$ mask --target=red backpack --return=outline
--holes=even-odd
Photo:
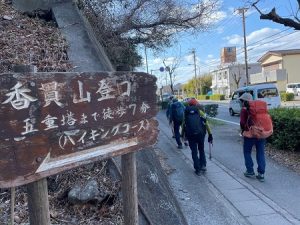
[[[249,128],[249,131],[244,131],[243,135],[250,138],[258,138],[263,139],[268,137],[272,135],[273,131],[273,126],[271,117],[268,113],[267,107],[267,103],[263,101],[257,100],[252,100],[254,101],[249,101],[249,109],[248,111],[249,115],[247,123],[248,127],[249,125],[249,121],[250,119],[251,124]]]

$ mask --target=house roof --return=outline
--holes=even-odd
[[[273,55],[279,56],[290,55],[300,54],[300,49],[292,49],[288,50],[279,50],[269,51],[262,56],[258,61],[259,62],[261,62],[265,60],[268,56]]]

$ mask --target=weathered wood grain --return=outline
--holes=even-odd
[[[154,118],[157,112],[156,99],[156,77],[143,73],[119,72],[103,72],[99,73],[22,73],[0,74],[0,187],[11,187],[25,184],[62,171],[95,161],[139,150],[156,142],[158,130],[157,123]]]

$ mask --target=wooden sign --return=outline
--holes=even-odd
[[[158,132],[157,122],[153,117],[157,114],[156,99],[156,77],[143,73],[119,72],[107,73],[28,73],[0,74],[0,187],[11,187],[25,184],[56,173],[95,161],[138,150],[144,147],[155,144]]]

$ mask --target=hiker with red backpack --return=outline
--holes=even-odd
[[[258,100],[253,100],[251,93],[243,93],[239,99],[243,105],[240,115],[240,125],[243,137],[244,137],[243,149],[246,171],[244,174],[247,177],[255,177],[255,173],[253,167],[254,166],[251,154],[253,146],[255,145],[256,149],[257,170],[258,174],[256,176],[257,179],[262,182],[264,181],[264,177],[266,164],[265,159],[265,146],[266,138],[272,134],[273,130],[272,121],[270,115],[268,114],[266,102]]]
[[[179,102],[177,98],[173,98],[173,102],[170,106],[169,115],[169,123],[172,124],[173,124],[174,135],[178,146],[178,149],[183,149],[182,143],[181,141],[180,128],[183,122],[184,118],[184,114],[185,106],[180,102]]]
[[[204,143],[205,139],[206,131],[208,132],[208,142],[212,145],[213,137],[209,125],[207,121],[205,113],[199,109],[199,102],[193,98],[189,100],[188,105],[185,110],[184,129],[185,134],[188,140],[192,155],[193,162],[196,175],[199,176],[201,171],[204,172],[206,171],[206,158],[204,150]],[[199,156],[197,155],[199,151]]]

